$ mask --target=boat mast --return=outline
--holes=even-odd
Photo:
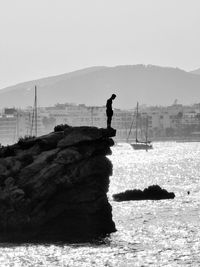
[[[37,88],[35,85],[35,93],[34,102],[32,115],[31,130],[31,135],[32,137],[34,127],[35,125],[35,136],[37,136]],[[34,125],[34,121],[35,119],[35,123]]]
[[[147,114],[146,121],[146,145],[148,142],[148,116]]]
[[[34,106],[35,110],[35,135],[37,138],[37,88],[35,85],[35,106],[34,104],[35,108]]]
[[[134,120],[134,114],[133,117],[131,124],[131,127],[130,127],[128,135],[126,141],[128,142],[131,132],[133,126]],[[136,115],[136,126],[137,124],[137,114]],[[137,133],[136,135],[136,141],[137,139]],[[135,112],[137,113],[137,111]],[[137,132],[137,131],[136,130],[136,132]]]
[[[138,132],[137,134],[138,130],[138,107],[139,105],[137,101],[136,115],[136,144],[138,141],[137,136],[138,138]]]
[[[130,134],[131,134],[131,132],[134,120],[134,115],[131,123],[131,127],[130,127],[128,135],[126,141],[128,142]]]

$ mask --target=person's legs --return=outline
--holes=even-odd
[[[107,116],[107,128],[110,128],[111,126],[111,124],[112,116]]]

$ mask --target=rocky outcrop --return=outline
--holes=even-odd
[[[112,219],[112,210],[106,195],[109,185],[109,176],[112,175],[112,164],[106,156],[111,154],[110,148],[114,143],[111,137],[115,136],[115,129],[99,129],[95,127],[68,127],[63,130],[61,126],[57,131],[41,137],[21,139],[16,145],[0,148],[0,241],[5,240],[18,241],[22,240],[35,241],[39,240],[44,241],[53,240],[78,241],[86,240],[102,236],[115,231],[115,225]]]
[[[118,193],[113,195],[113,199],[116,201],[121,201],[138,200],[152,200],[169,199],[173,199],[175,196],[176,195],[172,192],[168,192],[164,189],[157,185],[152,185],[142,191],[143,190],[128,190],[124,192]]]

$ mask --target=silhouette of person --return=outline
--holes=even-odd
[[[111,124],[113,113],[112,106],[112,102],[116,97],[115,93],[114,95],[113,93],[112,96],[107,100],[106,107],[107,123],[107,128],[111,128]]]

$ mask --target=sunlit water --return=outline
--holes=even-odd
[[[19,245],[1,244],[0,251],[0,266],[116,266],[200,266],[200,143],[188,143],[164,142],[162,143],[154,143],[154,149],[148,152],[144,151],[135,151],[127,144],[120,144],[112,148],[114,154],[109,157],[113,163],[114,169],[108,194],[109,199],[113,209],[113,218],[116,224],[117,232],[113,234],[108,238],[99,243],[77,244],[72,245],[66,244],[38,245],[25,244]],[[153,184],[157,184],[166,189],[175,193],[176,197],[172,200],[114,202],[112,199],[112,194],[124,191],[128,189],[143,189]]]

